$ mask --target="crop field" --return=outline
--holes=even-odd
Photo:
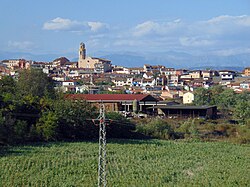
[[[250,145],[238,145],[222,142],[210,142],[206,143],[202,142],[187,142],[171,141],[149,140],[109,140],[107,147],[107,186],[118,187],[139,187],[184,186],[249,186],[250,182]],[[71,187],[75,186],[92,187],[97,186],[98,150],[98,143],[94,142],[76,142],[72,143],[52,143],[12,147],[4,148],[0,148],[0,186],[6,187],[19,186],[38,186]]]

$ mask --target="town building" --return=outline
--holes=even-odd
[[[93,105],[98,106],[99,106],[100,102],[104,104],[107,111],[126,111],[133,112],[133,106],[136,100],[136,107],[138,111],[142,112],[146,112],[148,107],[156,106],[158,101],[157,99],[150,95],[146,94],[68,94],[64,97],[67,99],[71,99],[79,101],[83,100],[93,104]]]
[[[150,107],[147,109],[155,112],[156,112],[157,115],[162,115],[168,118],[197,118],[212,119],[216,119],[217,117],[217,107],[215,106],[196,106],[178,105],[169,105],[161,106],[163,105],[158,105],[156,106]]]
[[[194,99],[194,94],[191,92],[187,92],[183,94],[183,104],[189,104],[193,103]]]
[[[91,69],[95,72],[99,72],[102,73],[107,72],[111,72],[112,68],[111,63],[111,61],[106,59],[93,57],[87,57],[86,54],[86,50],[85,45],[84,43],[80,43],[79,53],[78,68],[86,68]]]
[[[13,70],[18,69],[28,69],[30,65],[29,62],[28,62],[24,59],[10,59],[8,60],[4,60],[3,59],[2,64],[6,65],[6,67]]]
[[[246,76],[250,76],[250,67],[246,67],[243,71],[243,75]]]
[[[220,70],[219,73],[220,76],[222,81],[230,81],[234,80],[235,76],[236,76],[236,72],[231,70]]]

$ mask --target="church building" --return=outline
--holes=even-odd
[[[96,72],[102,73],[106,72],[110,72],[112,69],[111,65],[111,61],[106,59],[93,57],[86,57],[86,50],[85,45],[84,43],[80,43],[79,52],[78,68],[82,68],[91,69]]]

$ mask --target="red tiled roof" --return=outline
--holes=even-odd
[[[64,97],[67,99],[77,99],[91,101],[132,101],[136,99],[136,100],[141,101],[145,100],[156,101],[156,99],[150,95],[146,94],[68,94]]]

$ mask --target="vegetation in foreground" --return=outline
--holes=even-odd
[[[246,144],[250,143],[250,123],[243,125],[235,124],[227,120],[215,120],[193,119],[177,119],[179,120],[171,119],[165,119],[154,118],[150,119],[143,119],[135,121],[136,125],[136,132],[148,137],[167,140],[172,139],[172,140],[179,139],[191,140],[208,141],[223,141],[235,143]]]
[[[20,71],[18,81],[10,77],[3,77],[0,81],[0,145],[12,145],[20,143],[50,141],[69,141],[96,139],[98,136],[98,127],[93,125],[92,119],[98,117],[98,110],[87,102],[79,101],[77,102],[64,99],[63,95],[53,89],[53,81],[44,74],[41,70],[32,69],[30,70]],[[184,120],[173,121],[164,119],[159,119],[137,120],[131,121],[126,119],[118,113],[108,113],[106,117],[113,119],[113,123],[107,128],[109,138],[141,138],[178,139],[190,139],[210,140],[225,139],[240,143],[250,143],[250,94],[246,92],[236,95],[232,90],[224,89],[220,86],[209,89],[200,88],[196,90],[196,95],[195,104],[200,105],[217,105],[221,112],[221,116],[226,118],[221,121]],[[229,119],[233,118],[236,124],[230,124]]]
[[[151,140],[109,140],[107,147],[107,158],[108,162],[107,167],[108,172],[107,175],[108,186],[126,187],[129,186],[148,186],[152,187],[169,186],[248,186],[250,183],[249,173],[250,163],[250,149],[249,145],[243,145],[220,142],[193,142],[173,141]],[[36,145],[30,145],[15,147],[7,147],[0,152],[0,186],[6,187],[13,186],[79,186],[90,187],[97,186],[97,177],[98,143],[92,142],[77,142],[73,143],[51,143]]]

